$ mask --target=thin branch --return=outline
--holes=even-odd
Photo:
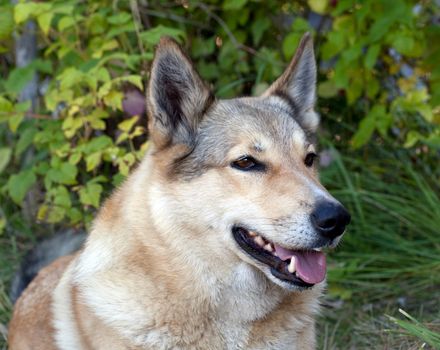
[[[223,29],[233,44],[237,49],[245,50],[254,55],[258,54],[257,51],[240,43],[237,39],[224,21],[216,14],[210,10],[208,6],[207,7],[204,3],[200,3],[196,5],[200,8],[218,23]]]
[[[199,3],[195,6],[197,6],[203,10],[207,15],[215,20],[223,29],[233,44],[237,49],[242,50],[257,57],[262,60],[270,63],[278,65],[283,66],[281,63],[267,59],[264,55],[261,55],[258,51],[251,47],[245,45],[239,42],[227,25],[219,16],[210,10],[208,6],[203,3]]]
[[[136,33],[139,49],[142,55],[145,53],[145,52],[142,41],[140,37],[140,28],[142,27],[137,0],[130,0],[130,6]]]
[[[144,13],[154,17],[167,19],[172,20],[179,23],[188,24],[201,29],[207,30],[211,30],[211,28],[203,23],[201,22],[190,20],[182,16],[179,16],[171,13],[153,10],[151,9],[140,8],[141,13]]]

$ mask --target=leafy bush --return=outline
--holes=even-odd
[[[381,138],[389,138],[409,148],[421,142],[433,147],[440,146],[438,105],[440,98],[438,91],[440,73],[435,64],[440,58],[439,48],[429,44],[439,28],[432,23],[434,6],[428,2],[400,1],[308,1],[307,5],[280,1],[256,2],[252,1],[158,2],[148,7],[141,2],[114,2],[107,0],[88,2],[58,1],[47,2],[23,2],[13,5],[2,1],[0,37],[4,39],[0,50],[4,53],[0,86],[0,122],[10,130],[3,129],[0,136],[7,146],[0,148],[1,193],[2,199],[3,221],[20,206],[30,189],[39,189],[33,194],[44,193],[44,198],[36,198],[38,220],[53,223],[68,220],[71,224],[86,223],[91,219],[90,211],[98,207],[104,193],[119,183],[148,147],[145,135],[145,116],[142,112],[144,85],[155,44],[162,35],[173,36],[188,48],[203,77],[212,82],[219,97],[260,92],[281,72],[285,61],[290,59],[302,34],[309,30],[315,34],[321,65],[321,80],[318,93],[324,100],[322,113],[352,126],[351,146],[360,147],[369,141],[376,131]],[[24,67],[14,67],[12,32],[25,32],[30,20],[37,23],[38,56]],[[40,96],[37,105],[21,98],[22,91],[34,77],[38,76]]]

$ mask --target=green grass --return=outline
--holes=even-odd
[[[390,316],[388,316],[390,319],[392,321],[403,329],[409,334],[424,341],[424,344],[428,344],[435,348],[440,349],[440,333],[434,332],[403,310],[399,309],[399,312],[406,317],[407,321]]]
[[[8,297],[9,285],[14,270],[18,262],[18,254],[15,248],[15,240],[4,236],[5,237],[0,236],[0,349],[6,349],[7,326],[10,316],[12,310],[12,306]]]
[[[352,222],[343,241],[337,249],[329,254],[328,294],[323,301],[323,313],[318,323],[319,349],[440,349],[440,206],[438,174],[433,173],[436,167],[425,167],[413,165],[414,161],[404,154],[393,154],[375,149],[375,156],[364,160],[358,156],[341,158],[334,150],[335,162],[322,172],[323,181],[331,191],[352,212]],[[35,235],[25,234],[18,237],[10,233],[0,236],[0,349],[6,349],[4,336],[11,309],[7,294],[11,277],[20,259],[20,254],[35,242]]]
[[[325,349],[361,349],[365,348],[398,349],[440,348],[440,207],[439,188],[436,175],[427,168],[417,172],[406,154],[397,155],[377,150],[373,161],[346,157],[343,161],[335,151],[335,163],[323,172],[323,179],[334,195],[346,205],[352,214],[352,222],[340,247],[329,255],[329,292],[323,318],[321,347]],[[399,309],[404,309],[416,315],[418,319],[403,320]]]

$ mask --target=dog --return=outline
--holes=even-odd
[[[333,248],[338,244],[350,220],[349,212],[319,183],[315,139],[320,117],[315,112],[316,66],[311,36],[306,33],[286,70],[261,96],[218,100],[197,73],[190,60],[176,42],[169,38],[162,38],[156,49],[147,91],[148,123],[151,145],[144,159],[125,181],[101,207],[83,249],[75,254],[58,259],[39,273],[16,303],[9,331],[10,349],[106,349],[315,349],[315,316],[319,309],[319,298],[325,286],[326,264],[323,248]]]

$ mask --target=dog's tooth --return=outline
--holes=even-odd
[[[254,231],[248,231],[249,235],[249,236],[254,237],[258,236],[257,235]]]
[[[290,273],[294,273],[296,271],[296,267],[295,265],[296,261],[294,260],[296,260],[294,256],[293,257],[292,255],[291,260],[288,266],[288,270]]]
[[[260,236],[256,236],[254,239],[255,243],[262,247],[266,244],[265,243],[262,237]]]
[[[265,245],[264,248],[266,250],[270,252],[273,252],[273,248],[271,244],[269,243]]]

